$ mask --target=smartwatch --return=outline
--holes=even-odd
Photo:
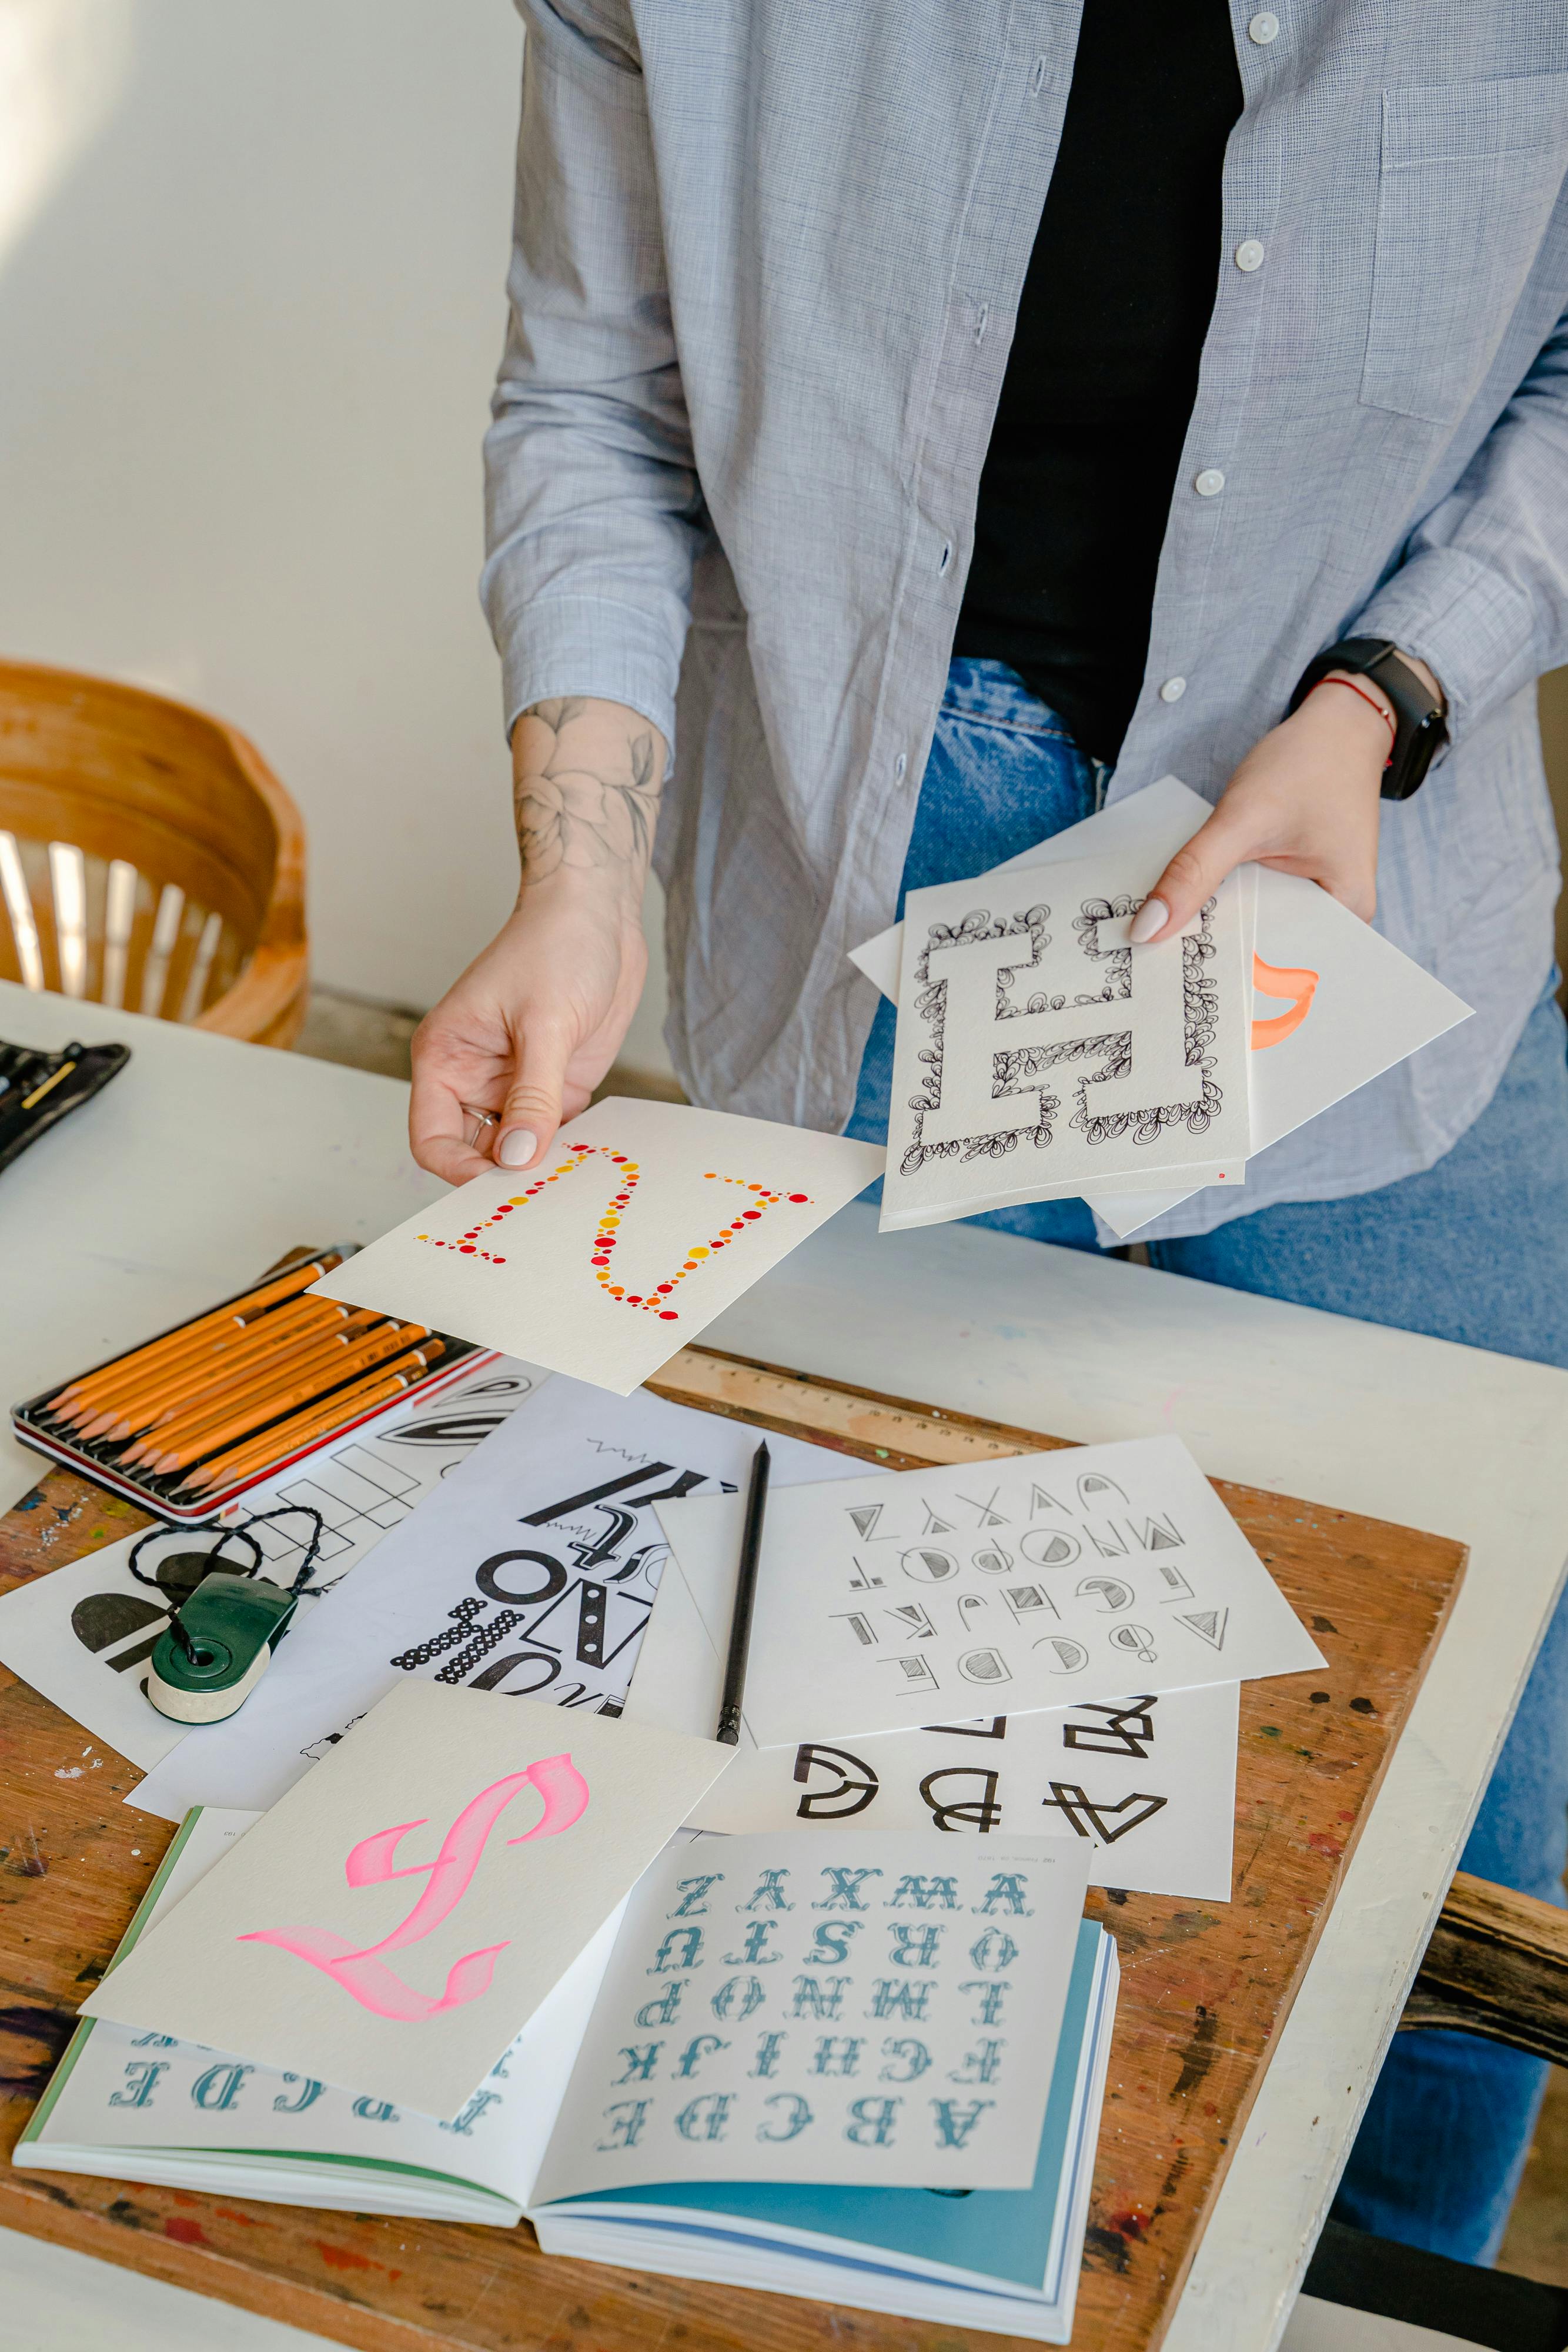
[[[1421,785],[1436,755],[1448,740],[1443,705],[1400,657],[1391,641],[1374,638],[1350,638],[1330,647],[1307,665],[1291,699],[1288,710],[1293,714],[1314,687],[1334,671],[1369,677],[1383,690],[1393,709],[1397,725],[1394,747],[1381,786],[1382,798],[1397,801],[1408,800]]]

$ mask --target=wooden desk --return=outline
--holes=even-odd
[[[741,1302],[707,1335],[720,1347],[1083,1442],[1174,1428],[1211,1475],[1437,1533],[1470,1547],[1470,1563],[1452,1617],[1359,1838],[1210,2215],[1164,2352],[1265,2352],[1278,2340],[1386,2038],[1390,2035],[1559,1582],[1568,1536],[1568,1375],[959,1226],[879,1237],[866,1212],[849,1210]],[[323,1223],[367,1235],[405,1214],[432,1191],[400,1152],[402,1089],[383,1081],[0,988],[0,1034],[54,1046],[74,1034],[127,1036],[139,1055],[123,1079],[0,1183],[0,1394],[19,1394],[224,1289]],[[505,2283],[471,2263],[444,2276],[434,2298],[476,2326]],[[590,2347],[566,2302],[511,2342]],[[663,2332],[634,2281],[622,2279],[626,2343],[648,2344]],[[418,2224],[396,2234],[386,2269],[401,2269],[427,2236]],[[239,2263],[247,2232],[236,2222],[214,2263]],[[180,2251],[179,2212],[173,2231],[147,2241],[162,2261]],[[363,2274],[350,2259],[334,2275],[346,2294]],[[106,2221],[101,2247],[110,2254],[129,2233]],[[389,2321],[379,2343],[410,2345],[407,2328]],[[18,1456],[12,1492],[31,1474]]]
[[[1464,1548],[1445,1539],[1231,1486],[1225,1498],[1325,1652],[1327,1670],[1243,1685],[1233,1901],[1210,1906],[1120,1892],[1090,1904],[1117,1940],[1124,1972],[1074,2336],[1100,2352],[1150,2352],[1161,2341],[1210,2208],[1355,1840],[1459,1584]],[[625,2329],[629,2303],[695,2352],[737,2352],[764,2339],[782,2352],[806,2352],[832,2326],[875,2352],[952,2345],[955,2331],[543,2258],[528,2231],[424,2225],[407,2262],[408,2224],[310,2213],[73,2176],[0,2172],[0,2221],[100,2252],[107,2224],[123,2258],[374,2352],[397,2321],[422,2352],[489,2352],[555,2345],[563,2305],[584,2347],[614,2341]],[[0,2012],[0,2042],[23,2057],[0,2078],[0,2150],[7,2154],[72,2021],[82,1979],[101,1972],[172,1832],[60,1775],[53,1759],[77,1749],[69,1720],[6,1673],[0,1689],[0,1814],[27,1815],[28,1836],[2,1857],[16,1885],[0,1921],[0,1982],[28,1989],[20,2014]],[[653,1383],[662,1394],[898,1466],[998,1458],[1060,1442],[1035,1433],[889,1402],[689,1348]],[[96,1489],[58,1472],[0,1524],[0,1587],[45,1573],[141,1514],[107,1510]],[[450,2312],[441,2280],[468,2261],[493,2276],[483,2310]],[[109,1796],[136,1775],[109,1752]],[[352,2296],[343,2295],[344,2265],[358,2267]]]

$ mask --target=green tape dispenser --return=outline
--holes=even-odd
[[[153,1577],[137,1564],[144,1546],[174,1531],[161,1528],[151,1530],[134,1547],[128,1566],[138,1580],[156,1590],[170,1607],[169,1622],[153,1644],[143,1688],[153,1708],[172,1720],[189,1725],[214,1724],[235,1715],[258,1683],[296,1614],[299,1601],[312,1591],[309,1578],[324,1530],[319,1514],[302,1505],[264,1514],[222,1531],[211,1551],[183,1551],[161,1561]],[[261,1574],[263,1549],[250,1530],[263,1522],[295,1514],[314,1521],[314,1530],[292,1581],[287,1587]],[[225,1547],[235,1539],[247,1545],[252,1556],[248,1566],[217,1565]]]

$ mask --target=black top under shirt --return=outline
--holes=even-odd
[[[1007,662],[1064,719],[1082,750],[1113,761],[1141,688],[1155,578],[1220,266],[1221,169],[1228,135],[1244,103],[1228,8],[1216,0],[1085,0],[1062,136],[1036,237],[978,495],[975,550],[953,650]]]

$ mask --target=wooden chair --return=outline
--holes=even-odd
[[[304,1019],[308,982],[303,828],[297,806],[252,745],[224,723],[166,698],[100,678],[47,667],[0,662],[0,977],[279,1047],[291,1044]]]
[[[1400,2030],[1450,2029],[1496,2040],[1561,2065],[1568,2065],[1568,1911],[1461,1872],[1455,1877],[1401,2019]]]

